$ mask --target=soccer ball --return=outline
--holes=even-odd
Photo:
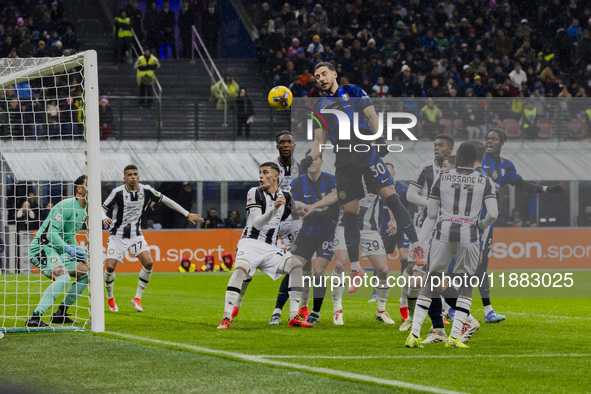
[[[277,110],[282,111],[287,109],[291,106],[293,97],[292,93],[287,87],[283,86],[276,86],[269,92],[268,99],[270,106]]]

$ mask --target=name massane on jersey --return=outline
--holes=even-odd
[[[481,184],[485,184],[487,178],[483,177],[467,176],[452,174],[442,174],[441,177],[441,181],[459,183]]]

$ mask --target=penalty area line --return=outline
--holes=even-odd
[[[351,381],[358,381],[387,386],[434,393],[457,393],[459,392],[446,390],[435,387],[409,383],[395,380],[377,378],[372,376],[365,375],[325,368],[307,366],[293,363],[267,359],[268,356],[251,355],[220,350],[180,343],[155,339],[128,334],[113,332],[104,332],[104,334],[125,339],[167,346],[172,346],[190,350],[199,353],[211,356],[223,357],[273,366],[277,367],[281,367],[303,371],[339,378],[345,378]]]
[[[575,354],[567,353],[565,354],[541,354],[489,355],[475,354],[477,355],[459,355],[455,354],[445,355],[417,355],[377,356],[333,356],[311,355],[261,355],[257,357],[271,359],[286,359],[290,358],[307,359],[341,359],[345,360],[350,359],[427,359],[442,359],[473,358],[548,358],[571,357],[591,357],[591,354]]]

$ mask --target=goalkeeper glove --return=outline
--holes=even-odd
[[[310,156],[306,156],[299,164],[299,170],[300,174],[306,174],[313,161],[312,157]]]
[[[564,190],[562,186],[557,184],[555,185],[546,186],[545,191],[547,193],[560,193],[560,194],[564,193]]]
[[[148,70],[148,66],[140,66],[137,68],[141,71],[146,71]]]
[[[88,253],[82,247],[78,246],[73,247],[68,245],[64,245],[64,251],[77,260],[84,260],[88,257]]]

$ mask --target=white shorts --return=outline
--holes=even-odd
[[[455,256],[455,266],[453,272],[457,274],[463,274],[474,275],[479,264],[481,248],[479,242],[469,243],[464,244],[456,243],[443,242],[434,238],[431,243],[429,255],[428,266],[429,272],[446,272],[450,266],[453,256]]]
[[[149,250],[149,246],[145,240],[143,235],[134,238],[128,239],[123,239],[114,235],[110,235],[108,239],[107,248],[107,259],[114,259],[123,264],[123,257],[126,252],[128,252],[136,257],[143,252]]]
[[[239,260],[244,260],[248,262],[248,267],[247,278],[252,278],[258,268],[274,280],[285,274],[285,267],[288,260],[292,256],[290,252],[280,249],[275,246],[253,239],[244,238],[239,241],[236,252],[236,256],[235,267],[239,262]]]
[[[365,258],[366,257],[377,255],[384,255],[386,254],[382,239],[379,233],[375,231],[360,231],[360,256]],[[344,235],[344,227],[340,226],[337,226],[335,231],[334,244],[334,251],[341,250],[347,250]]]

